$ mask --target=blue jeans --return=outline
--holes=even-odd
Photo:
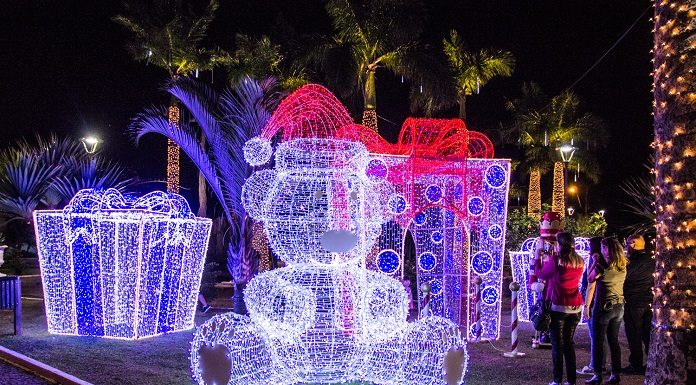
[[[624,307],[623,303],[618,303],[605,310],[598,306],[594,306],[592,317],[593,338],[592,343],[592,354],[595,374],[600,376],[604,369],[605,356],[604,347],[605,335],[608,342],[611,358],[611,371],[613,375],[618,375],[621,371],[621,349],[619,345],[618,337],[620,325],[623,318],[624,311]]]
[[[576,381],[576,359],[574,341],[573,339],[576,328],[580,320],[580,313],[566,313],[551,311],[551,321],[549,329],[552,347],[553,376],[556,383],[562,383],[564,360],[565,358],[565,363],[567,382],[574,385]]]
[[[594,340],[594,334],[592,326],[593,326],[592,320],[591,316],[587,321],[587,325],[589,334],[590,342],[590,358],[589,365],[587,365],[591,368],[594,368],[593,350]]]

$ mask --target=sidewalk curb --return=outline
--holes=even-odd
[[[0,345],[0,359],[12,365],[19,367],[58,384],[65,385],[94,385],[78,378],[38,361]]]

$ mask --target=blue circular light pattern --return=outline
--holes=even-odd
[[[368,178],[373,182],[379,182],[387,178],[388,172],[388,168],[385,162],[381,159],[371,159],[365,168],[365,172]]]
[[[432,242],[438,244],[442,242],[444,237],[440,231],[435,231],[431,234],[431,238]]]
[[[395,214],[401,214],[405,212],[407,208],[407,202],[405,198],[401,195],[395,194],[390,197],[388,201],[388,208],[390,213]]]
[[[478,275],[482,275],[486,274],[490,272],[493,266],[493,259],[490,253],[484,251],[480,251],[473,255],[471,264],[472,268]]]
[[[414,221],[417,225],[422,225],[426,223],[427,217],[425,213],[423,211],[415,216]]]
[[[399,254],[394,251],[395,250],[387,249],[380,252],[377,257],[377,266],[380,271],[387,274],[392,274],[396,272],[400,266],[400,259]]]
[[[481,299],[484,304],[489,305],[493,305],[498,302],[499,296],[497,290],[492,287],[488,287],[484,289],[483,289],[481,293]]]
[[[430,280],[431,290],[431,294],[435,296],[442,294],[442,284],[440,280],[432,280],[431,282]]]
[[[420,269],[426,272],[432,271],[434,268],[436,264],[436,259],[433,253],[429,252],[424,252],[419,256],[418,261]]]
[[[488,234],[491,239],[497,240],[501,238],[503,233],[502,227],[500,225],[494,224],[495,225],[491,225],[488,229]]]
[[[526,252],[527,252],[531,251],[535,249],[535,245],[537,241],[537,238],[527,238],[523,243],[521,247],[521,251]]]
[[[425,193],[426,198],[429,202],[434,203],[438,202],[441,200],[442,196],[442,190],[439,186],[435,185],[431,185],[426,188]]]
[[[474,216],[478,216],[482,214],[484,212],[485,204],[482,198],[480,197],[473,197],[471,198],[470,198],[467,206],[469,213]]]
[[[488,167],[485,173],[486,182],[490,187],[494,188],[498,188],[502,187],[505,183],[507,178],[505,170],[502,166],[498,165],[492,165]]]
[[[581,237],[576,237],[575,240],[575,248],[576,252],[580,253],[587,252],[587,253],[590,251],[589,238]]]
[[[485,335],[484,331],[485,331],[482,321],[481,323],[478,323],[474,322],[470,327],[470,334],[472,337],[476,337],[478,329],[480,328],[481,332],[481,335]]]

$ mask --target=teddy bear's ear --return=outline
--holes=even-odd
[[[276,172],[273,170],[262,170],[254,173],[248,178],[243,187],[241,196],[242,204],[251,217],[258,221],[263,221],[265,216],[265,203],[269,195],[270,189],[276,178]]]

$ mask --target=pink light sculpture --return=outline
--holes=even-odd
[[[383,180],[390,182],[396,191],[386,204],[394,217],[382,227],[378,246],[373,248],[366,261],[368,267],[396,277],[403,276],[404,245],[407,235],[414,238],[418,276],[417,287],[427,281],[434,287],[430,307],[434,314],[444,316],[468,328],[470,338],[477,335],[494,339],[499,338],[502,286],[502,273],[510,163],[507,159],[494,159],[493,145],[485,135],[468,129],[461,119],[408,118],[404,123],[397,143],[389,143],[373,130],[353,122],[344,106],[324,86],[308,85],[297,90],[282,102],[257,141],[266,141],[269,149],[271,138],[278,136],[285,140],[310,137],[339,139],[362,142],[372,154],[364,172],[375,182]],[[475,292],[473,281],[478,275],[483,279],[480,323],[474,322]],[[422,293],[418,292],[418,304],[422,303]],[[473,329],[483,327],[479,334]]]

